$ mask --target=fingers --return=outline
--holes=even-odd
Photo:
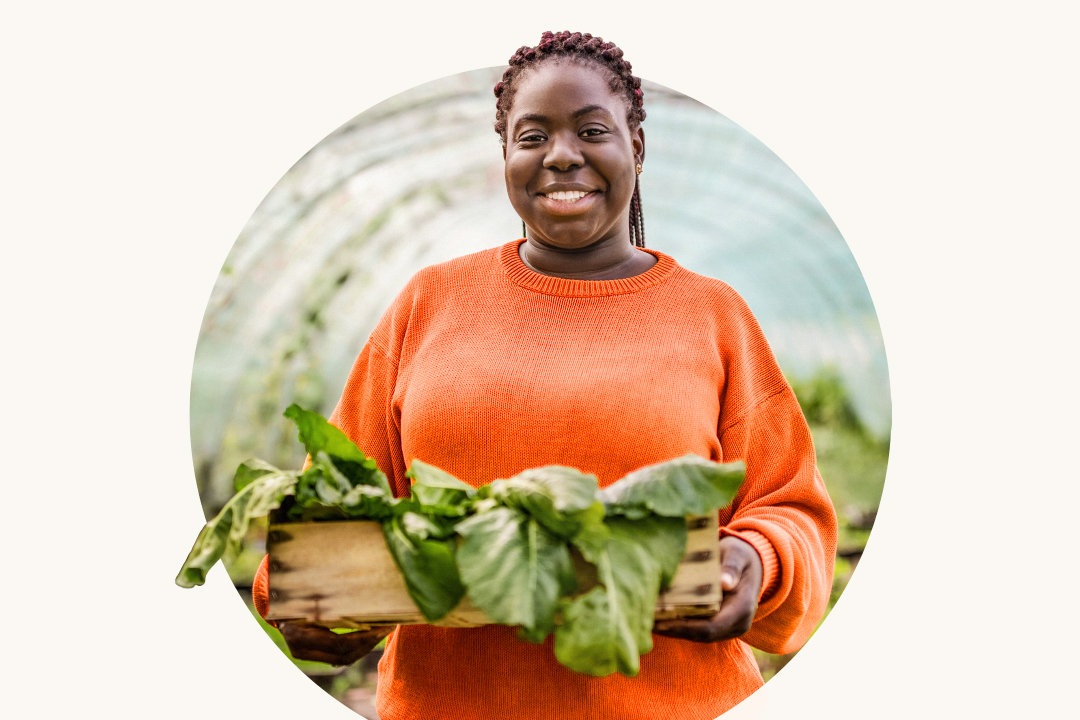
[[[725,593],[733,591],[742,580],[747,571],[753,571],[755,560],[758,566],[760,576],[760,559],[755,549],[748,543],[733,536],[726,536],[719,542],[719,556],[721,568],[721,588]]]
[[[721,569],[720,584],[721,590],[726,594],[735,590],[746,568],[746,558],[738,553],[730,552],[725,556],[722,552],[721,559]]]
[[[749,631],[757,608],[757,588],[761,585],[750,582],[744,573],[732,590],[724,595],[719,612],[712,618],[717,628],[720,640],[740,636]]]
[[[654,633],[697,642],[715,642],[741,636],[750,630],[757,607],[756,597],[750,583],[738,583],[732,592],[725,593],[718,613],[708,618],[657,621],[654,626]]]
[[[351,664],[370,652],[394,628],[388,627],[342,634],[335,633],[328,629],[313,624],[296,622],[281,622],[279,627],[291,652],[296,659],[328,663],[332,665],[347,665]]]
[[[757,610],[757,602],[760,594],[763,572],[760,559],[755,549],[746,542],[732,536],[725,536],[720,543],[720,579],[723,595],[719,611],[710,618],[659,621],[654,626],[654,633],[699,642],[711,642],[738,637],[749,631]]]

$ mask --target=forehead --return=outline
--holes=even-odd
[[[558,59],[530,68],[518,78],[510,114],[511,118],[525,114],[540,114],[554,118],[569,115],[583,107],[596,104],[624,123],[629,101],[623,96],[612,91],[610,83],[612,78],[611,72],[591,61],[579,62],[566,59]]]

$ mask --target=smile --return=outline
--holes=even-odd
[[[574,203],[591,194],[591,192],[575,191],[559,191],[540,195],[551,200],[567,203]]]

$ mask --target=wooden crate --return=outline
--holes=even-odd
[[[403,579],[386,546],[379,523],[370,521],[271,524],[268,535],[270,601],[268,620],[303,620],[334,628],[369,628],[373,626],[424,623],[425,619],[410,598]],[[717,519],[715,515],[688,519],[687,553],[669,589],[659,597],[656,613],[658,619],[712,615],[719,609],[720,599]],[[466,598],[436,625],[455,627],[475,627],[492,621]],[[574,562],[582,592],[596,583],[592,566],[577,557]]]

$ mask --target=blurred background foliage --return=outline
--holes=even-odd
[[[193,366],[190,424],[195,475],[206,516],[211,518],[232,494],[232,476],[241,461],[258,456],[283,467],[300,467],[304,453],[282,411],[293,401],[328,416],[341,392],[349,368],[381,314],[407,280],[421,267],[519,238],[521,224],[505,195],[499,139],[492,129],[494,102],[491,90],[503,68],[489,68],[439,79],[391,98],[358,115],[317,144],[287,172],[254,212],[228,255],[208,301]],[[874,520],[885,477],[891,410],[885,352],[872,302],[852,253],[824,209],[791,169],[751,135],[724,116],[677,92],[645,81],[647,155],[641,185],[648,246],[671,255],[685,268],[726,281],[749,302],[799,399],[813,434],[819,466],[842,523],[832,602],[839,596],[858,562]],[[345,670],[297,662],[314,681],[361,713],[371,718],[377,653]],[[227,563],[229,574],[250,603],[250,584],[264,547],[265,526],[255,525],[243,554]],[[756,654],[765,679],[775,674],[791,657]],[[278,632],[263,623],[276,644],[288,654]]]

